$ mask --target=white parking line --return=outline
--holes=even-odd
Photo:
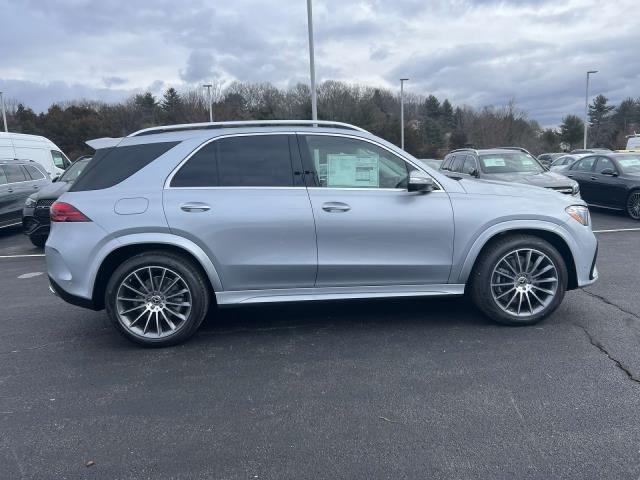
[[[43,257],[46,255],[44,254],[18,254],[16,255],[0,255],[0,259],[7,258],[16,258],[35,257]]]
[[[617,229],[597,230],[593,230],[593,233],[615,233],[619,232],[636,231],[640,231],[640,228],[625,228],[621,229]]]

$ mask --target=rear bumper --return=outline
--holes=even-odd
[[[71,294],[67,292],[63,289],[49,276],[49,289],[52,294],[61,298],[66,302],[79,307],[95,310],[99,310],[91,299],[88,299]]]

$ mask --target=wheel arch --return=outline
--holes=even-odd
[[[104,256],[96,273],[93,284],[92,299],[96,309],[103,309],[105,290],[110,277],[118,266],[128,258],[141,253],[153,251],[164,251],[179,255],[193,262],[206,279],[212,295],[212,299],[215,299],[215,292],[222,291],[222,284],[214,266],[208,257],[197,245],[183,242],[179,243],[166,239],[158,240],[155,234],[154,240],[138,239],[131,239],[127,242],[121,243]]]
[[[494,242],[507,236],[516,235],[531,235],[542,239],[548,242],[557,249],[563,258],[567,267],[568,277],[567,291],[578,287],[578,281],[577,270],[573,252],[570,244],[570,240],[566,234],[554,224],[543,225],[527,226],[524,225],[512,226],[496,229],[490,229],[482,234],[475,242],[469,250],[467,254],[461,270],[458,283],[467,283],[472,270],[478,259]]]

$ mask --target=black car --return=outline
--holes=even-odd
[[[26,199],[34,192],[44,188],[51,184],[51,180],[40,164],[29,160],[20,160],[8,159],[6,160],[0,160],[0,228],[8,227],[14,225],[19,225],[22,209]]]
[[[633,219],[640,220],[640,153],[617,153],[611,152],[585,156],[561,172],[568,177],[575,180],[579,183],[583,198],[589,205],[625,211]]]
[[[474,178],[526,184],[552,189],[569,195],[578,195],[579,191],[578,184],[562,175],[549,171],[544,167],[527,150],[514,147],[506,147],[482,150],[468,149],[454,150],[446,156],[440,168],[441,172],[452,178]]]
[[[62,194],[66,192],[82,171],[91,159],[91,157],[83,157],[75,162],[59,177],[52,184],[29,196],[20,206],[23,207],[22,216],[22,222],[24,230],[34,245],[42,248],[46,242],[49,233],[50,227],[49,211],[51,206]]]

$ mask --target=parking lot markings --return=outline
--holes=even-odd
[[[0,259],[13,258],[17,258],[36,257],[43,257],[46,255],[44,254],[17,254],[15,255],[0,255]]]
[[[597,230],[593,230],[594,233],[614,233],[632,231],[640,231],[640,228],[624,228],[622,229],[613,229]]]

